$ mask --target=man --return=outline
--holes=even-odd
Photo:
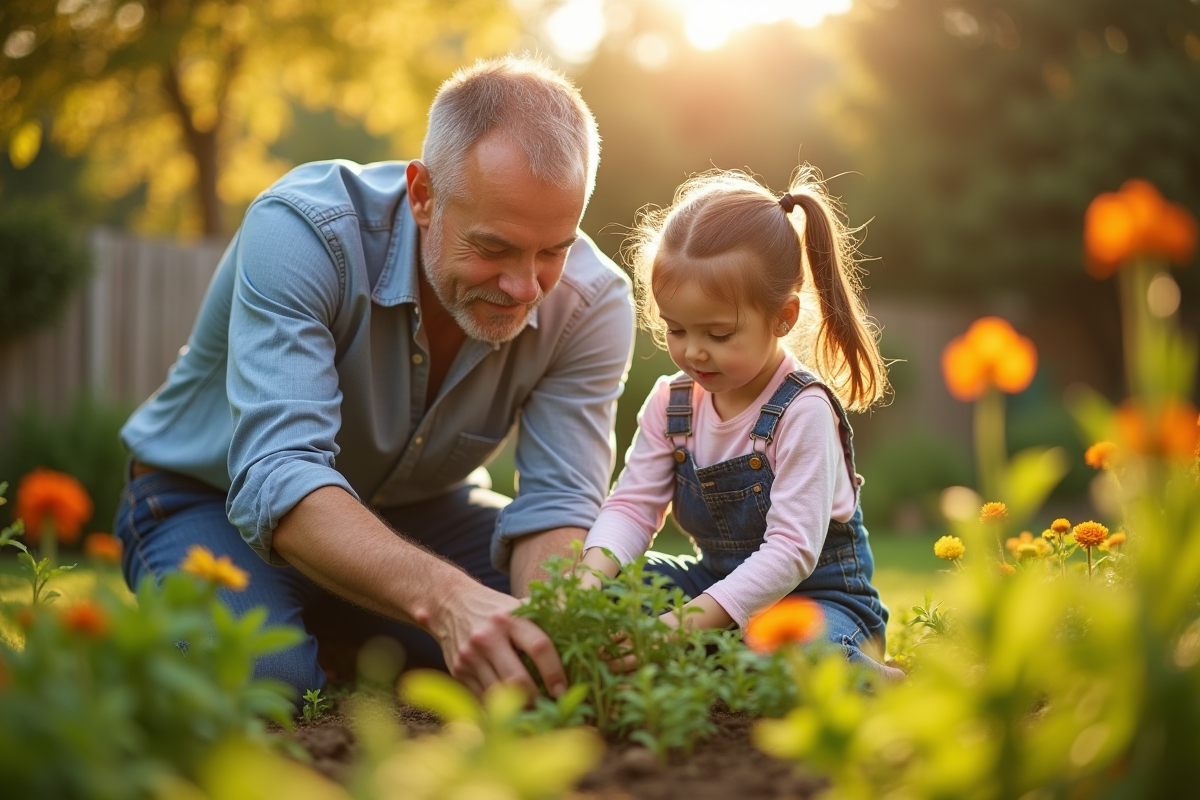
[[[633,323],[627,280],[577,229],[594,182],[600,146],[594,119],[572,84],[538,62],[508,57],[461,70],[443,85],[433,105],[422,160],[365,165],[324,161],[294,169],[253,203],[214,276],[186,349],[163,387],[132,416],[121,432],[133,459],[116,531],[126,544],[124,571],[130,585],[177,567],[194,543],[231,558],[252,577],[247,591],[221,595],[236,612],[266,604],[272,622],[302,626],[320,616],[356,638],[384,632],[403,641],[410,665],[441,664],[477,693],[500,680],[535,689],[518,655],[526,652],[554,695],[566,687],[554,644],[533,623],[511,614],[545,556],[563,552],[590,527],[606,491],[612,466],[612,416],[631,354]],[[279,678],[301,691],[324,684],[312,631],[300,646],[257,663],[258,676]],[[513,502],[490,491],[481,467],[516,425],[520,491]]]

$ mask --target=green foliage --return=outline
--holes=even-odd
[[[75,235],[70,225],[49,205],[10,204],[0,208],[0,341],[24,335],[55,322],[75,292],[82,287],[91,271],[90,255]]]
[[[445,798],[501,797],[516,800],[538,800],[559,797],[600,759],[604,746],[594,731],[581,727],[531,734],[523,721],[525,696],[515,687],[498,686],[489,691],[482,703],[460,684],[441,672],[414,671],[404,676],[399,691],[402,701],[435,712],[447,723],[441,732],[407,740],[386,706],[362,697],[353,712],[364,754],[351,779],[352,794],[360,800],[438,800]]]
[[[1150,422],[1132,435],[1105,399],[1087,389],[1074,392],[1069,404],[1088,441],[1114,441],[1116,450],[1105,480],[1127,544],[1096,559],[1078,524],[1074,530],[1083,543],[1062,538],[1018,542],[1018,567],[1005,563],[1005,533],[1029,517],[1064,471],[1054,449],[1025,451],[997,468],[1002,501],[1010,502],[1010,522],[960,518],[955,532],[966,544],[965,569],[946,584],[952,610],[926,600],[909,623],[926,629],[923,638],[904,644],[914,666],[906,682],[882,691],[868,703],[828,703],[826,697],[844,695],[851,678],[837,675],[837,665],[819,665],[820,679],[798,673],[800,705],[782,721],[762,724],[756,738],[766,751],[818,767],[832,778],[832,798],[1075,798],[1171,798],[1200,781],[1200,766],[1195,759],[1195,731],[1200,729],[1200,530],[1195,411],[1189,409],[1180,429],[1169,436],[1158,429],[1195,365],[1195,343],[1169,318],[1151,317],[1145,305],[1145,275],[1121,277],[1135,391],[1131,402]],[[1076,555],[1086,550],[1086,565]]]
[[[942,433],[919,427],[908,427],[888,434],[860,459],[860,470],[866,479],[861,495],[864,518],[878,525],[891,523],[907,511],[917,510],[926,521],[940,519],[938,496],[945,487],[968,484],[971,474],[970,457],[961,443]]]
[[[531,619],[546,631],[556,645],[573,691],[556,703],[543,698],[524,723],[531,727],[588,722],[607,735],[639,742],[663,759],[672,750],[690,750],[695,742],[714,731],[708,718],[713,704],[720,699],[733,711],[780,714],[790,707],[795,698],[787,673],[775,657],[761,657],[747,650],[737,633],[705,630],[687,631],[667,625],[659,616],[672,611],[682,618],[685,597],[678,588],[668,589],[666,578],[646,572],[644,558],[625,566],[616,578],[603,577],[600,589],[584,589],[568,558],[554,557],[543,566],[550,579],[531,584],[529,601],[517,612]],[[612,666],[628,659],[637,664],[629,673]]]
[[[299,631],[284,627],[264,627],[265,611],[254,611],[236,620],[216,599],[216,588],[182,572],[166,576],[160,586],[149,580],[139,588],[136,605],[101,588],[93,598],[60,610],[43,605],[4,609],[25,631],[23,648],[0,643],[0,774],[5,775],[5,791],[14,797],[119,800],[151,797],[165,779],[193,779],[215,747],[232,736],[263,745],[269,741],[265,719],[289,726],[292,710],[287,688],[274,682],[251,679],[254,658],[289,647],[299,641]]]
[[[74,568],[74,565],[66,566],[52,566],[49,558],[36,559],[31,555],[26,545],[15,538],[24,534],[24,521],[19,519],[11,525],[0,531],[0,547],[9,546],[19,549],[18,560],[29,582],[32,593],[31,603],[35,605],[40,602],[48,604],[60,595],[55,591],[46,591],[46,584],[52,579]],[[4,495],[7,488],[7,482],[0,482],[0,505],[4,504]]]
[[[118,438],[118,432],[132,410],[127,404],[102,400],[81,395],[73,401],[67,413],[61,416],[50,414],[35,404],[28,405],[12,419],[4,454],[0,454],[0,469],[5,475],[22,476],[39,466],[71,474],[82,483],[94,503],[93,517],[85,525],[84,531],[109,531],[114,520],[124,481],[124,470],[127,454]]]

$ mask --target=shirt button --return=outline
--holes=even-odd
[[[414,353],[411,357],[412,363],[416,365],[420,365],[424,362],[424,358],[422,354],[418,353]]]
[[[417,436],[414,440],[414,445],[418,446],[422,445],[424,440],[422,436]]]

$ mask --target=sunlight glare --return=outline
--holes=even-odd
[[[545,28],[557,55],[567,62],[584,63],[591,59],[607,31],[603,0],[569,0],[546,19]]]
[[[736,31],[758,24],[768,25],[787,20],[806,28],[816,27],[828,16],[845,13],[850,9],[852,0],[676,0],[682,7],[686,35],[690,43],[698,49],[711,50],[718,48]]]

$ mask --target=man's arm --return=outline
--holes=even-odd
[[[518,656],[518,650],[529,655],[550,692],[556,696],[566,689],[566,678],[551,639],[531,621],[510,614],[521,602],[480,584],[463,570],[396,534],[351,496],[338,487],[328,486],[313,491],[282,518],[273,535],[274,550],[304,574],[336,594],[386,616],[408,621],[430,632],[440,643],[451,674],[479,694],[498,681],[519,685],[532,695],[538,691]]]
[[[586,529],[575,527],[564,527],[524,536],[514,541],[511,559],[511,590],[515,597],[524,598],[529,596],[528,583],[533,580],[543,580],[549,577],[540,565],[549,557],[553,555],[571,556],[571,546],[573,542],[583,540],[587,533]]]

